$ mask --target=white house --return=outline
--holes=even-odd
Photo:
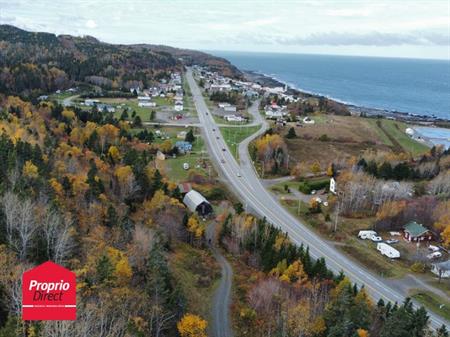
[[[176,101],[174,106],[174,110],[180,112],[178,111],[182,111],[184,107],[183,104],[183,102],[181,101]]]
[[[234,115],[225,115],[224,118],[226,121],[231,122],[243,122],[246,120],[243,117]]]
[[[97,99],[86,99],[84,103],[87,106],[93,106],[98,103],[101,102]]]
[[[448,261],[438,263],[434,263],[433,262],[431,271],[436,275],[441,278],[450,278],[450,260],[446,260]]]
[[[235,112],[237,111],[236,106],[230,105],[231,106],[227,106],[223,108],[225,112]]]
[[[139,101],[138,104],[139,107],[155,107],[157,106],[155,102],[147,101]]]
[[[151,99],[151,97],[147,96],[138,96],[138,101],[150,101]]]
[[[330,186],[329,188],[331,193],[336,194],[337,192],[336,179],[335,181],[334,177],[331,177],[330,180]]]

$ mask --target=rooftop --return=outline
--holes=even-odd
[[[429,231],[428,230],[428,229],[422,225],[414,221],[410,221],[412,222],[407,223],[404,227],[405,232],[407,232],[413,237],[417,237],[422,235]]]

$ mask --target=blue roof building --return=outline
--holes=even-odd
[[[178,141],[175,143],[175,147],[177,147],[179,151],[180,152],[184,153],[192,151],[192,144],[190,142],[184,141]]]

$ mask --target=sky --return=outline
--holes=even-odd
[[[450,59],[450,0],[297,0],[267,0],[263,1],[243,0],[99,0],[18,0],[12,1],[0,0],[0,23],[14,25],[27,30],[52,32],[57,34],[90,35],[109,43],[148,43],[203,50],[210,50],[331,54],[394,57]]]

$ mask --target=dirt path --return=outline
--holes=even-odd
[[[217,246],[215,238],[216,222],[214,221],[207,227],[206,236],[213,255],[221,267],[221,271],[222,277],[214,295],[211,309],[212,311],[212,322],[210,331],[213,337],[232,337],[233,335],[231,327],[230,317],[231,289],[233,276],[233,272],[231,266],[222,254]]]

